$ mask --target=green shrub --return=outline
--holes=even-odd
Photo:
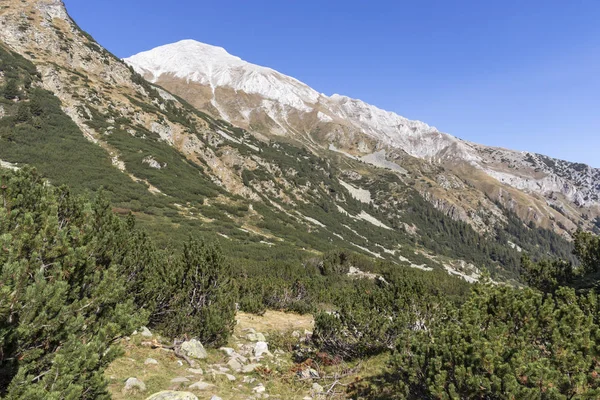
[[[561,288],[553,297],[531,289],[520,290],[511,288],[480,285],[460,310],[449,310],[446,317],[417,330],[407,331],[398,342],[397,353],[392,368],[397,380],[395,384],[396,391],[411,399],[431,398],[452,399],[587,399],[600,397],[599,358],[600,329],[593,316],[599,312],[597,295],[577,297],[573,289]]]
[[[162,287],[155,289],[162,291],[163,295],[150,319],[164,334],[173,337],[182,337],[186,335],[198,338],[205,344],[218,346],[225,343],[232,331],[235,324],[235,308],[236,294],[234,282],[231,278],[231,268],[216,245],[199,240],[192,239],[184,245],[183,255],[177,259],[165,264],[159,274]]]
[[[128,248],[128,241],[111,242],[108,238],[121,235],[125,230],[121,228],[122,222],[114,215],[105,213],[101,202],[89,202],[72,195],[67,189],[48,186],[35,172],[23,171],[3,176],[2,202],[0,208],[0,390],[8,399],[27,398],[77,398],[86,399],[109,398],[102,372],[119,353],[114,341],[128,334],[145,322],[146,313],[137,310],[122,274],[123,270],[113,256]]]

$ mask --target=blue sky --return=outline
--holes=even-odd
[[[328,95],[339,93],[363,100],[411,119],[418,119],[456,136],[479,143],[535,152],[600,167],[600,1],[582,0],[508,0],[496,1],[476,0],[364,1],[355,0],[299,1],[275,0],[166,1],[150,0],[64,0],[72,17],[104,46],[118,56],[123,57],[182,39],[192,39],[226,48],[231,53],[253,63],[268,66],[298,79]]]

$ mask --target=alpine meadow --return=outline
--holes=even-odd
[[[600,398],[600,169],[539,154],[472,143],[362,101],[341,95],[325,95],[292,77],[229,54],[225,49],[187,39],[119,59],[76,24],[61,0],[1,0],[0,5],[0,399],[144,399],[148,400],[249,399],[400,399],[575,400]]]

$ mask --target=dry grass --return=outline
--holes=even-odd
[[[235,329],[236,334],[241,334],[246,328],[252,328],[259,332],[267,333],[275,331],[282,332],[298,330],[302,333],[306,330],[313,332],[314,326],[314,318],[310,315],[302,315],[268,310],[261,316],[241,312],[236,315],[237,325]]]
[[[278,356],[279,364],[275,363],[275,358],[267,357],[260,363],[265,367],[252,373],[232,373],[238,380],[230,382],[224,375],[212,374],[208,372],[211,368],[216,369],[220,366],[226,366],[228,359],[224,353],[215,349],[208,349],[208,359],[198,361],[196,366],[204,370],[204,375],[195,375],[186,370],[190,367],[171,352],[142,345],[147,339],[137,335],[121,343],[125,353],[111,364],[105,374],[110,383],[108,388],[115,400],[143,400],[153,393],[163,390],[184,390],[193,392],[200,399],[210,399],[212,395],[217,395],[225,400],[246,399],[256,395],[252,390],[258,383],[263,383],[271,399],[300,400],[308,396],[317,399],[338,399],[347,398],[346,389],[351,385],[364,379],[378,375],[384,370],[387,356],[376,357],[365,361],[351,374],[335,379],[344,370],[353,369],[357,364],[342,364],[320,367],[314,364],[324,378],[315,381],[328,390],[334,382],[337,382],[330,396],[315,396],[311,391],[313,380],[301,381],[296,374],[302,367],[292,363],[292,354],[288,352]],[[263,317],[242,313],[237,316],[238,324],[228,347],[237,348],[237,343],[246,343],[241,339],[236,339],[245,336],[244,329],[251,328],[268,336],[288,335],[295,330],[302,332],[306,329],[312,331],[314,324],[313,317],[272,311],[267,311]],[[146,384],[147,390],[143,393],[126,393],[122,391],[125,380],[130,377],[136,377]],[[186,388],[199,380],[215,385],[215,387],[204,391],[194,391]],[[171,380],[177,377],[187,377],[191,381],[180,386],[172,384]],[[144,365],[146,358],[152,358],[158,361],[158,365]],[[244,375],[255,379],[254,383],[243,383]]]

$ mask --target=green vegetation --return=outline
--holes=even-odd
[[[485,236],[438,210],[414,189],[387,170],[351,182],[372,194],[375,204],[362,204],[338,180],[347,175],[337,164],[290,143],[262,143],[242,130],[192,109],[187,103],[164,102],[155,88],[132,71],[132,80],[143,87],[150,98],[130,97],[130,101],[163,122],[165,118],[180,124],[218,156],[230,151],[258,162],[251,168],[236,168],[245,186],[254,188],[262,200],[253,202],[227,192],[208,172],[208,165],[189,161],[156,134],[122,116],[114,109],[102,112],[90,105],[86,124],[101,134],[107,145],[117,150],[131,177],[113,166],[106,150],[87,140],[74,122],[62,110],[58,98],[39,87],[39,75],[31,62],[0,47],[0,69],[3,73],[0,104],[7,115],[0,120],[0,159],[20,165],[33,164],[38,169],[2,173],[0,222],[0,395],[10,398],[107,398],[103,371],[120,354],[116,342],[144,324],[173,339],[192,336],[211,346],[225,345],[233,329],[236,302],[241,310],[261,315],[270,309],[315,314],[316,327],[310,343],[297,344],[280,337],[281,346],[294,349],[297,360],[308,363],[315,358],[356,362],[371,357],[391,357],[386,375],[348,388],[361,396],[439,399],[595,398],[599,396],[599,331],[597,290],[600,279],[600,238],[578,231],[574,244],[533,224],[526,225],[509,210],[503,210],[508,222]],[[527,286],[523,288],[485,283],[471,285],[444,272],[442,263],[461,259],[489,272],[491,278]],[[207,121],[210,132],[198,132],[191,116]],[[364,212],[381,222],[380,226],[355,217]],[[221,130],[237,140],[221,143],[216,131]],[[365,273],[359,279],[348,276],[351,266]],[[406,267],[412,263],[433,268],[431,272]],[[508,245],[510,241],[524,250],[523,254]],[[73,81],[87,80],[73,71]]]
[[[109,203],[101,196],[93,201],[74,195],[66,187],[56,188],[47,184],[37,173],[27,170],[3,175],[0,214],[0,391],[7,399],[76,398],[85,399],[108,398],[102,371],[120,354],[114,342],[147,322],[156,327],[162,327],[175,337],[191,334],[207,343],[219,344],[225,340],[233,329],[234,295],[230,290],[230,275],[218,249],[209,244],[189,241],[182,255],[168,251],[158,251],[145,234],[134,227],[133,219],[122,220],[112,213]]]
[[[493,287],[482,285],[475,288],[470,298],[460,309],[447,311],[436,319],[427,320],[425,329],[408,332],[398,341],[397,354],[392,363],[393,372],[398,376],[396,391],[409,398],[468,399],[472,398],[511,399],[539,398],[544,399],[573,399],[596,398],[600,395],[600,368],[598,364],[600,333],[597,317],[598,303],[596,295],[577,296],[573,289],[561,288],[552,297],[532,289],[518,290],[507,287]]]
[[[390,330],[395,334],[393,356],[387,373],[369,383],[357,386],[357,394],[378,398],[439,399],[586,399],[600,397],[600,308],[596,291],[600,266],[600,238],[587,233],[577,233],[574,253],[581,263],[579,267],[564,261],[534,263],[524,259],[525,278],[531,287],[522,289],[485,282],[474,285],[466,301],[453,302],[444,297],[420,299],[424,296],[407,297],[414,305],[401,307],[402,314],[394,313],[394,306],[404,301],[404,291],[382,303],[367,301],[328,317],[329,321],[316,319],[316,344],[323,348],[320,331],[330,336],[328,342],[356,344],[364,333],[376,341],[364,341],[371,344],[381,342],[378,338],[390,338],[372,328],[383,326],[395,326]],[[347,346],[341,349],[329,347],[336,354],[347,355]],[[376,325],[371,322],[383,312],[383,317]],[[389,352],[389,346],[374,350]]]

